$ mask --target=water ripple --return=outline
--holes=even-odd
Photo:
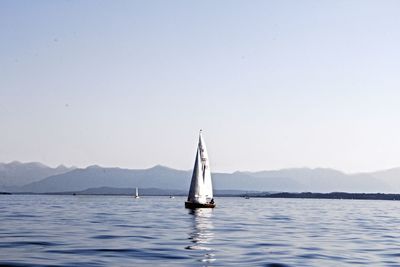
[[[398,242],[400,235],[400,201],[368,201],[300,199],[265,199],[217,198],[218,206],[215,210],[205,209],[190,211],[183,208],[184,198],[167,199],[162,197],[144,197],[137,201],[130,197],[78,196],[3,195],[0,199],[0,266],[7,266],[219,266],[261,266],[276,267],[299,266],[398,266],[400,259],[400,246]]]

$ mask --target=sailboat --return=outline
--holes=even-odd
[[[138,189],[136,186],[135,198],[139,198]]]
[[[200,129],[198,146],[196,154],[195,162],[192,176],[190,188],[187,201],[185,203],[185,207],[190,209],[201,208],[213,208],[216,206],[214,202],[213,196],[213,192],[211,174],[208,156],[205,144],[202,135],[202,131]]]

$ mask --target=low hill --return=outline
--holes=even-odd
[[[96,188],[91,188],[84,190],[80,191],[64,192],[54,192],[49,194],[60,194],[89,195],[124,195],[135,196],[136,188],[126,188],[104,187],[98,187]],[[139,196],[187,196],[187,190],[177,190],[154,188],[139,188]],[[250,193],[253,194],[258,194],[262,192],[254,191],[249,192],[240,190],[214,190],[214,196],[238,196]]]

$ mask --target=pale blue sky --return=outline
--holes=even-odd
[[[159,164],[181,169],[191,169],[194,161],[198,130],[203,127],[213,171],[257,170],[293,167],[331,167],[350,172],[366,171],[400,166],[400,2],[396,1],[129,1],[3,1],[0,6],[0,161],[39,161],[54,166],[62,163],[83,167],[93,164],[134,168],[145,168]]]

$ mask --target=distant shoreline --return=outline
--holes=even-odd
[[[308,192],[296,193],[283,192],[279,193],[257,194],[242,195],[243,197],[264,198],[292,198],[315,199],[347,199],[352,200],[350,199],[357,200],[400,200],[400,194],[376,193],[350,193],[342,192],[320,193],[316,193]]]
[[[232,197],[255,198],[280,198],[313,199],[335,199],[342,200],[340,199],[349,200],[393,200],[400,201],[400,194],[382,193],[353,193],[339,192],[323,193],[301,192],[302,193],[284,192],[275,193],[265,192],[266,193],[258,192],[260,193],[238,194],[214,194],[215,197]],[[133,196],[133,194],[119,193],[100,193],[66,192],[39,193],[25,192],[18,192],[14,193],[6,192],[0,192],[0,195],[61,195],[84,196]],[[164,197],[172,196],[177,197],[182,197],[187,195],[183,193],[179,193],[177,194],[143,194],[140,196],[147,197],[157,196]]]

